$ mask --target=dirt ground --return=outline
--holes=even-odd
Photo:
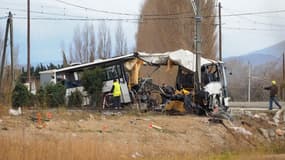
[[[275,146],[272,150],[265,149],[277,142],[281,144],[284,140],[284,136],[275,138],[267,139],[257,130],[261,127],[268,128],[273,126],[263,121],[239,117],[234,120],[234,126],[243,127],[253,135],[242,134],[229,127],[233,126],[224,119],[224,124],[209,122],[209,117],[203,117],[194,115],[172,116],[154,113],[147,113],[141,114],[122,111],[106,111],[102,112],[60,109],[40,111],[24,109],[24,115],[15,117],[4,113],[0,114],[0,140],[1,146],[0,155],[6,159],[88,159],[209,159],[215,155],[224,155],[224,153],[256,153],[252,157],[259,159],[271,159],[273,156],[265,157],[262,155],[281,153],[284,151]],[[51,112],[51,119],[46,121],[48,112]],[[37,112],[41,113],[41,121],[37,122],[39,118]],[[260,154],[262,157],[257,158]]]

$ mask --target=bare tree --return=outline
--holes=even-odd
[[[117,25],[116,36],[116,48],[115,52],[116,51],[115,55],[124,55],[127,51],[127,44],[126,37],[122,28],[122,24],[120,21]]]
[[[82,47],[83,57],[82,57],[84,62],[88,62],[89,54],[89,28],[87,24],[86,22],[82,30],[82,31],[81,35],[82,33],[82,39],[83,45]]]
[[[107,27],[105,22],[102,22],[99,27],[99,31],[98,36],[99,40],[98,47],[99,58],[107,58],[111,57],[112,46],[111,41],[111,37],[109,29]]]
[[[5,43],[7,43],[5,57],[3,72],[3,79],[1,79],[2,83],[5,82],[5,85],[2,85],[1,92],[4,96],[1,97],[1,102],[2,104],[9,103],[10,101],[10,96],[14,86],[15,81],[19,75],[20,71],[18,67],[18,60],[19,46],[14,44],[14,46],[10,46],[10,41],[6,41]],[[0,53],[1,57],[3,57],[4,49],[4,34],[4,29],[0,27]],[[10,38],[9,40],[11,40],[10,34],[8,31],[8,37]],[[12,69],[11,65],[13,60],[13,70],[10,69]],[[13,47],[13,53],[11,53],[11,47]]]
[[[89,61],[91,62],[95,60],[96,46],[96,41],[94,27],[95,26],[91,25],[89,30],[90,32],[90,37],[89,52]]]
[[[111,35],[109,29],[108,30],[107,34],[108,32],[107,36],[106,51],[106,56],[107,58],[111,57],[112,49],[112,44]]]
[[[82,33],[83,37],[83,47],[84,57],[84,61],[87,62],[94,61],[94,58],[92,57],[96,56],[94,55],[96,50],[96,44],[95,37],[94,28],[93,24],[88,25],[87,23],[86,23],[83,29]],[[92,61],[91,59],[92,58]]]
[[[69,62],[67,63],[72,63],[74,60],[73,51],[73,47],[71,44],[69,47]],[[63,48],[63,50],[64,50],[64,49]]]
[[[94,28],[93,24],[90,24],[86,23],[83,28],[82,31],[78,25],[74,30],[73,41],[70,46],[70,61],[74,61],[75,59],[80,62],[83,63],[89,62],[94,60],[96,49],[96,42],[95,37]]]
[[[254,75],[257,77],[255,81],[259,81],[263,82],[263,84],[258,86],[261,88],[261,86],[266,86],[270,85],[272,80],[274,80],[277,82],[277,86],[281,88],[278,89],[280,89],[278,93],[279,93],[279,98],[282,98],[284,101],[284,93],[285,83],[283,80],[283,73],[282,75],[283,66],[282,59],[277,58],[277,59],[274,60],[261,65],[255,66],[255,68],[253,70],[255,71]],[[264,94],[266,95],[265,99],[261,99],[263,100],[267,100],[268,98],[268,92]]]
[[[141,51],[152,52],[162,52],[171,51],[179,49],[187,49],[194,52],[194,18],[192,18],[194,13],[192,7],[190,0],[169,0],[165,1],[157,0],[146,0],[142,9],[141,14],[148,14],[165,15],[163,16],[157,16],[154,18],[145,17],[141,16],[141,23],[139,24],[137,36],[137,50]],[[215,17],[208,15],[215,15],[216,11],[215,6],[216,0],[200,0],[201,6],[201,12],[204,17],[202,23],[202,56],[210,58],[215,58],[217,50],[216,37],[216,26],[214,25]]]
[[[63,63],[63,67],[67,67],[68,65],[68,63],[66,55],[64,50],[62,50]]]
[[[17,66],[18,64],[18,60],[19,46],[14,44],[13,49],[13,58],[14,66]],[[1,57],[2,57],[4,46],[4,29],[0,27],[0,53]],[[11,55],[9,54],[11,54],[10,47],[11,46],[7,45],[6,48],[7,48],[6,53],[6,64],[9,64]],[[7,44],[11,44],[10,43],[8,40]],[[9,36],[11,35],[8,32]]]
[[[227,70],[231,73],[228,77],[228,87],[230,96],[232,100],[237,101],[245,101],[247,100],[248,92],[248,65],[238,60],[232,59],[234,60],[229,60],[226,62]],[[241,72],[242,71],[244,72]]]
[[[77,61],[81,62],[82,63],[84,62],[83,59],[82,51],[83,45],[80,28],[79,26],[76,26],[75,30],[74,28],[73,42],[71,43],[72,53],[71,53]]]
[[[68,66],[68,62],[65,51],[65,45],[63,40],[61,43],[61,49],[62,57],[62,61],[63,67],[67,67]]]
[[[204,18],[202,22],[202,36],[201,34],[202,42],[202,53],[203,57],[211,58],[212,59],[216,59],[217,57],[217,33],[216,26],[217,28],[216,22],[217,20],[215,16],[211,16],[214,15],[216,15],[217,10],[215,6],[217,6],[216,1],[217,0],[202,0],[201,8]]]
[[[280,60],[275,60],[264,64],[258,65],[251,65],[237,58],[231,58],[226,61],[227,70],[233,74],[228,75],[228,87],[231,99],[231,100],[236,101],[247,101],[249,96],[248,91],[249,86],[250,88],[250,97],[251,101],[264,101],[268,100],[268,96],[269,92],[265,91],[264,87],[270,85],[272,80],[276,80],[279,87],[283,87],[282,78],[280,73],[282,65]],[[250,69],[250,77],[249,74],[249,67]],[[250,85],[248,84],[250,79]]]
[[[141,11],[141,15],[158,15],[153,17],[147,16],[141,16],[140,22],[138,27],[138,31],[136,36],[137,42],[136,46],[138,51],[153,52],[163,52],[172,51],[180,49],[186,49],[194,52],[194,33],[195,19],[193,18],[194,14],[190,0],[146,0]],[[216,0],[200,0],[201,11],[201,15],[203,15],[202,26],[201,34],[202,34],[202,57],[215,58],[217,51],[216,36],[216,26],[214,25],[215,17],[209,16],[210,15],[215,15],[216,12],[215,7]],[[167,83],[173,85],[175,84],[175,78],[169,78],[169,75],[177,75],[177,69],[178,68],[174,67],[166,73],[166,68],[161,67],[152,77],[155,83]],[[143,67],[140,73],[140,76],[147,76],[150,70],[148,70]]]

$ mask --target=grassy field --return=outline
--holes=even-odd
[[[220,124],[208,124],[208,117],[200,117],[192,115],[180,116],[175,116],[155,115],[149,114],[139,115],[123,113],[119,114],[108,114],[80,111],[67,111],[62,109],[60,110],[52,111],[53,116],[51,120],[43,125],[30,120],[30,116],[34,116],[36,112],[26,110],[24,115],[19,117],[12,117],[4,113],[1,114],[0,131],[0,152],[1,160],[69,160],[92,160],[96,159],[101,160],[133,159],[168,160],[188,159],[191,160],[227,160],[250,159],[255,160],[259,159],[284,158],[280,153],[284,153],[284,147],[282,143],[269,147],[271,144],[264,142],[257,133],[252,137],[244,137],[237,134],[230,134],[228,130]],[[161,129],[154,128],[153,125],[161,127]],[[41,111],[44,116],[46,111]]]

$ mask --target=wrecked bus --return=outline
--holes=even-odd
[[[167,95],[164,97],[168,98],[168,102],[165,106],[165,110],[176,110],[180,112],[186,112],[192,109],[197,107],[205,113],[207,113],[219,110],[220,111],[226,111],[229,105],[228,101],[229,101],[227,85],[226,72],[225,67],[223,62],[214,60],[208,59],[201,57],[201,85],[200,83],[201,88],[197,89],[197,85],[195,79],[196,69],[195,65],[196,55],[189,51],[185,50],[177,50],[177,51],[162,53],[150,53],[138,52],[134,55],[149,65],[178,65],[178,71],[176,77],[176,84],[175,88],[177,91],[181,90],[187,91],[187,95],[181,96],[183,97],[177,95],[181,94],[185,94],[181,92],[176,93],[173,91],[172,95]]]
[[[144,85],[147,84],[160,92],[163,97],[164,95],[163,87],[155,84],[150,81],[151,77],[148,77],[147,82],[139,73],[142,65],[161,66],[163,65],[168,66],[174,65],[178,66],[178,71],[176,77],[176,86],[171,86],[177,90],[181,90],[182,88],[187,91],[187,95],[182,98],[174,99],[179,96],[174,93],[166,96],[168,102],[173,102],[172,107],[166,105],[162,107],[167,110],[171,110],[176,109],[180,112],[187,112],[189,108],[199,107],[206,112],[212,112],[216,109],[226,111],[228,107],[228,102],[229,100],[227,88],[226,73],[224,62],[208,59],[201,57],[201,84],[198,86],[202,86],[198,91],[195,82],[195,72],[196,74],[195,62],[196,56],[192,52],[185,50],[177,50],[177,51],[161,53],[153,53],[137,52],[123,56],[101,60],[96,60],[93,62],[68,67],[56,70],[52,70],[40,72],[41,84],[43,85],[49,82],[52,76],[55,77],[56,84],[60,79],[64,79],[67,82],[73,82],[66,85],[67,89],[67,96],[77,89],[81,91],[86,98],[84,103],[88,105],[88,96],[80,84],[80,76],[83,70],[87,69],[91,69],[99,66],[104,68],[105,76],[104,86],[102,90],[103,94],[111,90],[113,79],[119,79],[120,81],[122,91],[121,102],[124,103],[138,103],[142,106],[147,104],[149,108],[159,104],[150,103],[149,91],[145,91]],[[181,108],[177,109],[177,105],[183,108]],[[188,99],[188,103],[184,101]]]
[[[114,79],[118,79],[120,83],[121,87],[121,103],[130,103],[131,99],[128,87],[128,78],[126,74],[124,66],[124,62],[128,60],[133,59],[133,54],[132,54],[106,59],[98,59],[93,62],[66,67],[65,68],[49,70],[40,72],[40,83],[42,87],[49,83],[63,83],[66,88],[66,98],[68,98],[74,90],[79,90],[83,95],[83,105],[89,105],[89,97],[81,84],[81,77],[84,70],[89,69],[93,69],[99,67],[103,68],[104,72],[104,85],[102,89],[102,93],[106,93],[110,91],[112,87]]]

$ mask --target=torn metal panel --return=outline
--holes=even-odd
[[[220,94],[221,92],[221,90],[222,86],[220,82],[212,82],[210,83],[205,86],[204,87],[205,91],[209,92],[210,95],[216,94]]]
[[[169,58],[169,54],[172,52],[158,53],[150,53],[140,52],[136,52],[135,55],[137,57],[145,62],[146,62],[152,65],[166,65]]]
[[[135,55],[135,56],[144,61],[150,64],[155,65],[167,65],[169,60],[173,62],[173,63],[181,66],[193,72],[197,71],[196,70],[195,66],[196,62],[196,55],[193,53],[187,50],[183,50],[182,49],[175,51],[171,52],[159,53],[153,53],[137,52]],[[212,60],[201,57],[201,66],[206,64],[217,63],[217,61]]]
[[[40,76],[42,74],[48,74],[52,75],[67,72],[72,72],[81,71],[85,69],[88,69],[93,68],[97,66],[105,66],[112,65],[118,63],[124,62],[130,60],[135,59],[134,54],[129,54],[127,55],[116,57],[105,59],[97,59],[92,62],[81,64],[71,66],[62,68],[60,69],[55,69],[43,71],[39,72]]]
[[[141,66],[143,63],[143,61],[137,58],[134,58],[136,59],[130,60],[125,62],[124,65],[125,69],[130,72],[129,82],[132,87],[132,85],[136,85],[140,82],[138,82],[139,77],[139,73]]]
[[[93,68],[94,66],[107,65],[112,65],[120,62],[124,62],[128,60],[134,59],[135,58],[133,54],[129,54],[127,55],[116,57],[105,59],[96,59],[95,61],[78,65],[67,67],[60,69],[57,70],[58,73],[63,72],[79,71],[84,69]]]
[[[131,99],[127,83],[129,78],[125,72],[124,63],[131,60],[135,59],[134,54],[129,54],[122,56],[105,59],[98,59],[92,62],[86,63],[54,70],[51,70],[40,72],[41,84],[43,85],[49,83],[50,79],[54,79],[55,83],[62,83],[67,88],[67,92],[66,96],[70,96],[68,94],[77,89],[81,92],[83,92],[83,87],[81,86],[81,82],[80,75],[84,70],[93,69],[101,66],[104,70],[104,85],[102,89],[102,93],[110,92],[113,84],[113,79],[118,79],[120,83],[122,92],[121,97],[121,103],[130,103]]]

